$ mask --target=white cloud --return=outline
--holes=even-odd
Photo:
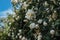
[[[14,14],[13,10],[10,8],[4,11],[0,12],[0,17],[7,17],[7,14]]]

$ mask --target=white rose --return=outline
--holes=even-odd
[[[37,28],[39,27],[39,25],[34,23],[32,23],[29,25],[30,29]]]
[[[30,29],[36,28],[35,27],[35,23],[31,23],[29,27],[30,27]]]
[[[43,5],[46,6],[50,5],[48,4],[46,0]]]
[[[25,19],[25,20],[22,21],[27,22],[29,21]]]
[[[11,25],[11,22],[8,24]]]
[[[50,30],[50,34],[54,35],[55,34],[55,30]]]
[[[21,39],[22,37],[20,34],[19,38]]]
[[[14,38],[14,35],[12,35],[12,38]]]
[[[23,32],[21,31],[23,30],[19,30],[19,33]]]
[[[25,2],[24,1],[22,8],[26,9],[29,5]]]
[[[36,23],[35,28],[38,28],[40,26],[37,24]]]
[[[37,38],[37,34],[33,34],[35,38]]]
[[[47,22],[44,21],[43,24],[45,26],[47,26]]]
[[[41,18],[40,20],[39,18],[38,23],[41,24],[43,20]]]
[[[16,37],[17,38],[18,38],[17,34]]]
[[[23,37],[22,40],[27,40],[27,38]]]
[[[14,35],[13,31],[12,34],[13,35]]]
[[[20,34],[21,33],[16,34],[19,36]]]
[[[43,35],[38,35],[38,40],[41,40],[42,36]]]
[[[26,18],[30,20],[34,19],[35,18],[36,18],[35,12],[31,9],[29,9],[26,14],[25,18]]]
[[[38,40],[41,40],[42,38],[42,36],[40,32],[38,35]]]
[[[8,36],[10,36],[10,33],[8,33]]]
[[[19,16],[17,16],[16,19],[17,21],[19,18]]]

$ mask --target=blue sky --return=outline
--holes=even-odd
[[[5,17],[7,12],[11,12],[12,14],[12,7],[11,0],[0,0],[0,17]]]

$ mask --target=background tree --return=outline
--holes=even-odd
[[[9,26],[8,28],[6,21],[5,23],[6,18],[0,18],[0,40],[6,40],[8,36],[8,34],[7,36],[8,32]]]
[[[7,13],[8,17],[3,17],[5,18],[1,17],[0,20],[0,40],[9,40],[10,37],[7,35],[9,31],[10,27],[8,24],[8,23],[11,24],[8,22],[12,22],[12,18],[11,20],[12,15],[8,13],[8,15]]]

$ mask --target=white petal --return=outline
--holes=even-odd
[[[45,26],[47,26],[47,22],[44,21],[43,24]]]
[[[50,30],[50,34],[54,35],[55,31],[56,30]]]
[[[41,24],[42,23],[42,19],[39,19],[38,22],[39,23]]]

